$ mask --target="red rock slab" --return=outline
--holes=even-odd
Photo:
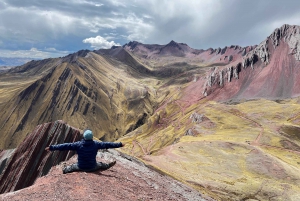
[[[48,173],[52,166],[56,165],[60,162],[70,158],[75,153],[70,151],[56,152],[46,152],[44,148],[52,144],[56,144],[68,142],[72,142],[80,140],[80,131],[68,125],[62,121],[56,121],[51,123],[47,123],[37,126],[32,133],[28,135],[25,139],[15,150],[13,154],[6,163],[5,167],[0,177],[0,194],[3,193],[14,191],[27,187],[33,184],[36,179]]]

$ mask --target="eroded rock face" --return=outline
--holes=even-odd
[[[0,193],[15,191],[29,186],[33,184],[36,179],[48,173],[52,166],[56,165],[60,162],[70,158],[75,153],[70,151],[56,152],[48,152],[44,150],[48,145],[55,144],[64,143],[77,141],[81,139],[80,131],[70,126],[62,121],[56,121],[52,123],[47,123],[37,126],[32,133],[28,135],[22,143],[17,147],[13,153],[9,158],[6,163],[2,173],[0,177]],[[2,150],[1,154],[4,152]]]
[[[265,40],[258,45],[254,49],[250,48],[250,52],[246,54],[246,49],[244,49],[243,54],[245,56],[243,64],[243,67],[247,68],[245,67],[251,66],[253,69],[253,65],[259,60],[253,60],[253,58],[258,57],[265,65],[269,64],[270,60],[270,52],[268,46],[269,42],[271,43],[274,49],[276,49],[280,44],[280,42],[283,38],[283,42],[285,42],[290,46],[291,52],[290,54],[294,54],[296,59],[300,61],[300,47],[297,45],[300,40],[299,28],[295,26],[285,25],[284,25],[280,28],[275,29],[273,33]]]
[[[227,46],[226,46],[221,50],[221,54],[225,54],[226,50],[227,50]]]
[[[273,33],[265,40],[256,46],[252,46],[244,48],[241,52],[244,58],[240,58],[232,67],[232,63],[230,66],[226,65],[225,67],[216,67],[212,69],[207,78],[207,82],[204,86],[205,92],[214,85],[222,87],[228,82],[232,82],[232,78],[239,79],[241,72],[249,67],[253,70],[259,68],[264,68],[270,65],[277,65],[277,62],[283,62],[280,60],[287,60],[283,63],[279,65],[282,66],[297,66],[294,64],[289,64],[286,62],[290,62],[291,56],[289,55],[293,55],[296,61],[300,61],[300,48],[299,44],[300,40],[300,27],[296,26],[286,25],[285,23],[282,27],[275,29]],[[283,51],[284,47],[289,47],[289,51]],[[278,56],[279,54],[283,59],[279,60]],[[231,59],[229,56],[229,61],[233,60],[231,54]],[[246,74],[251,73],[248,70]]]
[[[213,68],[207,78],[207,81],[204,86],[204,90],[203,94],[207,91],[205,90],[207,87],[211,87],[216,84],[222,87],[225,83],[227,79],[227,82],[231,82],[232,80],[232,78],[239,79],[239,74],[241,70],[241,66],[243,66],[245,68],[249,65],[251,65],[253,69],[253,64],[254,64],[257,58],[255,56],[248,59],[244,60],[244,63],[239,63],[234,66],[230,66],[222,69],[220,69],[217,67]]]

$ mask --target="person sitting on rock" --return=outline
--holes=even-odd
[[[115,165],[116,161],[115,160],[109,163],[105,163],[99,162],[96,161],[96,156],[99,148],[100,149],[117,148],[125,146],[121,142],[117,143],[109,142],[102,142],[94,141],[93,138],[93,134],[91,130],[87,129],[83,131],[83,137],[85,138],[80,141],[72,143],[66,143],[54,145],[50,145],[50,146],[45,148],[46,151],[53,151],[57,150],[61,151],[68,150],[76,150],[76,151],[78,155],[78,162],[69,166],[67,166],[63,168],[63,172],[64,174],[69,173],[76,171],[80,171],[91,172],[99,170],[106,170]]]

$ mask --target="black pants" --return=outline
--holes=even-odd
[[[95,167],[91,169],[85,170],[79,168],[77,163],[71,165],[64,168],[63,171],[64,174],[78,171],[91,172],[99,170],[106,170],[108,169],[113,165],[100,162],[97,162],[96,166]]]

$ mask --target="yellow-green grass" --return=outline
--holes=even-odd
[[[247,198],[266,200],[273,196],[278,200],[299,200],[300,168],[300,144],[298,139],[286,133],[282,133],[281,126],[288,125],[298,127],[291,119],[298,117],[300,106],[296,98],[279,103],[268,100],[253,100],[234,105],[203,101],[199,104],[195,104],[185,109],[180,108],[175,101],[169,102],[165,108],[158,111],[148,123],[148,127],[144,126],[135,132],[120,140],[129,144],[123,151],[140,158],[147,164],[192,186],[220,200],[241,200]],[[193,123],[189,117],[195,112],[206,117],[201,123]],[[193,130],[193,136],[184,135],[189,128]],[[283,146],[283,142],[291,143],[293,147]],[[154,125],[158,118],[161,126]],[[210,128],[206,122],[210,122]]]

